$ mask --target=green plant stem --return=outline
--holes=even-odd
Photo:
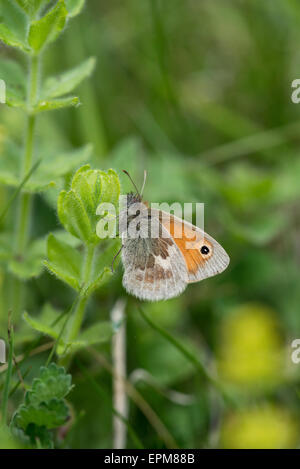
[[[68,308],[67,312],[63,312],[57,319],[58,320],[54,321],[55,325],[60,320],[62,316],[66,316],[65,320],[59,334],[54,343],[46,362],[46,367],[49,365],[55,352],[56,352],[57,347],[61,338],[62,337],[67,325],[72,312],[74,308],[78,301],[79,295],[77,295],[77,296],[70,307]]]
[[[8,362],[7,370],[2,399],[1,411],[2,417],[2,423],[5,424],[7,423],[7,411],[9,392],[11,377],[12,374],[13,360],[14,338],[13,327],[9,325],[8,332],[9,351]]]
[[[69,335],[69,342],[74,341],[77,337],[80,331],[84,316],[85,310],[87,304],[88,298],[87,296],[82,296],[79,300],[77,307],[75,311]],[[92,271],[92,267],[95,249],[93,245],[89,246],[86,246],[86,250],[83,268],[83,284],[85,285],[89,282],[91,275]]]
[[[29,230],[30,221],[30,217],[31,203],[32,198],[31,194],[27,193],[22,193],[20,197],[19,202],[17,213],[16,229],[15,234],[15,251],[16,255],[21,256],[24,252],[27,243]],[[35,116],[28,116],[26,136],[26,142],[24,159],[21,177],[22,179],[26,173],[30,169],[32,164],[33,146],[33,142],[35,123]]]
[[[34,135],[36,123],[36,117],[32,112],[38,96],[38,90],[40,61],[38,56],[30,57],[28,90],[27,95],[27,118],[24,153],[21,170],[20,179],[24,179],[27,173],[31,170],[33,163]],[[25,251],[28,242],[31,219],[32,195],[23,191],[20,196],[17,207],[17,214],[15,226],[14,245],[14,250],[17,258],[21,258]],[[13,287],[13,312],[18,315],[22,307],[23,287],[19,280],[15,279]]]
[[[83,294],[79,298],[73,317],[71,319],[71,323],[69,331],[66,340],[68,344],[76,340],[81,329],[82,324],[84,317],[85,311],[87,304],[89,298]],[[92,272],[95,249],[95,245],[87,245],[85,248],[85,255],[83,267],[83,274],[82,276],[83,286],[87,285],[90,279]],[[71,354],[67,354],[60,360],[60,364],[67,368],[69,366],[71,359]]]

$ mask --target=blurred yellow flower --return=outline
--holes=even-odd
[[[295,448],[299,440],[299,430],[296,421],[285,409],[266,404],[257,408],[244,410],[235,414],[232,414],[225,418],[221,431],[221,439],[220,444],[222,448],[241,449],[276,449]]]
[[[235,384],[259,389],[260,387],[271,386],[277,383],[281,380],[284,367],[285,354],[280,333],[278,329],[274,313],[272,310],[264,306],[256,304],[247,304],[239,307],[228,317],[224,320],[221,327],[220,342],[219,348],[217,352],[218,360],[218,366],[221,377]]]

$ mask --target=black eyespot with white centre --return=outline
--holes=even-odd
[[[210,248],[206,245],[204,244],[200,249],[201,254],[203,258],[206,258],[210,257],[211,253],[211,252]]]

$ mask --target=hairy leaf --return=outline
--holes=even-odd
[[[83,295],[89,296],[96,290],[102,286],[108,279],[112,274],[112,272],[110,268],[109,267],[105,267],[97,276],[95,280],[88,285],[83,291]]]
[[[93,238],[94,234],[88,217],[83,204],[79,197],[75,193],[72,189],[70,192],[62,191],[60,194],[58,200],[58,215],[61,222],[70,233],[88,244],[92,238]]]
[[[16,276],[23,280],[26,280],[30,278],[39,276],[43,269],[43,259],[45,258],[46,246],[46,238],[42,238],[33,241],[29,246],[27,250],[23,253],[21,257],[17,258],[12,258],[9,263],[8,266],[9,271],[13,273]]]
[[[49,179],[54,178],[65,175],[72,171],[80,165],[89,160],[92,150],[92,146],[88,144],[82,147],[66,152],[53,154],[49,153],[42,162],[36,173],[37,179],[40,174],[47,175]]]
[[[64,401],[59,399],[53,399],[47,403],[42,403],[38,406],[31,404],[28,405],[22,404],[19,408],[15,417],[14,422],[16,425],[25,431],[30,424],[34,424],[38,426],[44,426],[49,429],[61,426],[66,420],[68,416],[68,408]]]
[[[85,0],[65,0],[66,7],[68,11],[68,16],[73,17],[79,14],[81,11],[85,3]]]
[[[89,160],[92,149],[91,145],[86,145],[82,147],[68,152],[54,154],[49,151],[40,150],[45,155],[38,168],[25,184],[23,191],[32,193],[44,191],[60,182],[62,177],[71,172],[79,165]],[[20,183],[19,176],[19,170],[21,163],[21,149],[11,141],[7,141],[1,153],[0,164],[0,182],[5,185],[13,187],[18,187]]]
[[[5,81],[6,87],[6,103],[9,105],[15,102],[22,103],[23,106],[25,106],[26,84],[27,78],[23,69],[18,63],[12,60],[8,59],[0,59],[0,78]]]
[[[98,244],[100,240],[96,233],[97,215],[97,208],[100,203],[110,203],[116,205],[119,198],[120,190],[120,183],[117,175],[113,170],[103,171],[91,169],[89,165],[85,165],[77,170],[72,180],[70,192],[62,191],[58,199],[58,214],[61,222],[68,231],[81,239],[86,243]]]
[[[14,1],[10,0],[0,2],[0,40],[4,42],[8,46],[16,47],[24,51],[29,51],[26,38],[27,28],[27,20],[26,16],[20,7]]]
[[[94,69],[96,61],[94,57],[91,57],[83,62],[79,65],[72,69],[67,71],[60,75],[55,77],[50,77],[46,80],[43,91],[44,100],[48,100],[50,98],[56,98],[62,96],[71,92],[86,78],[90,76]]]
[[[63,0],[59,0],[52,10],[47,12],[45,16],[40,19],[33,21],[30,26],[28,37],[28,42],[32,49],[37,53],[44,47],[55,40],[64,28],[66,20],[68,13],[66,9],[65,4]]]
[[[51,233],[48,238],[47,249],[47,254],[48,260],[45,264],[49,271],[56,275],[56,276],[76,290],[79,291],[80,287],[81,267],[82,257],[78,251],[73,247],[59,240]]]
[[[110,169],[106,172],[102,171],[101,174],[101,203],[109,202],[117,206],[120,194],[120,184],[119,179],[117,174],[114,170]]]
[[[103,321],[93,325],[81,332],[76,340],[78,347],[80,343],[82,347],[85,347],[101,343],[106,342],[110,340],[113,334],[113,328],[111,323],[107,321],[108,322]]]
[[[47,100],[43,100],[39,101],[37,105],[35,106],[33,111],[36,113],[54,110],[62,109],[68,107],[75,107],[79,105],[80,103],[79,98],[75,96],[66,97],[66,98]]]
[[[53,448],[53,435],[49,430],[59,427],[65,423],[69,415],[69,411],[64,398],[72,389],[71,380],[71,375],[66,374],[64,368],[58,367],[54,362],[47,367],[42,366],[38,377],[34,379],[31,387],[27,390],[24,401],[18,408],[13,417],[11,427],[14,435],[18,436],[23,441],[30,442],[34,448],[38,442],[44,448]]]
[[[23,318],[28,325],[33,329],[43,334],[53,338],[57,340],[61,326],[60,324],[53,325],[58,315],[54,315],[52,309],[48,304],[44,306],[42,314],[38,317],[33,317],[26,312],[23,313]]]
[[[97,254],[92,276],[91,281],[86,287],[83,291],[83,294],[88,296],[105,284],[112,274],[112,264],[114,257],[118,251],[120,247],[120,241],[121,240],[117,239],[106,241],[107,245],[104,249],[100,250]],[[114,266],[116,268],[118,261],[116,259]]]
[[[34,378],[31,389],[27,391],[25,398],[26,405],[30,404],[37,405],[43,402],[46,402],[55,398],[60,399],[64,398],[69,393],[72,388],[71,381],[72,383],[72,378],[70,374],[66,374],[65,369],[56,365],[55,363],[51,363],[48,367],[40,367],[40,374],[39,378]]]
[[[16,0],[16,1],[20,6],[30,17],[34,17],[39,10],[46,4],[50,2],[50,0]]]

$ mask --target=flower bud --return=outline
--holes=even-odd
[[[58,215],[61,222],[67,231],[87,244],[97,244],[100,240],[96,234],[97,215],[96,214],[97,207],[102,203],[111,203],[117,206],[120,192],[120,184],[117,174],[112,170],[104,171],[91,169],[89,165],[85,165],[77,170],[71,182],[71,187],[69,191],[61,191],[58,200]]]

